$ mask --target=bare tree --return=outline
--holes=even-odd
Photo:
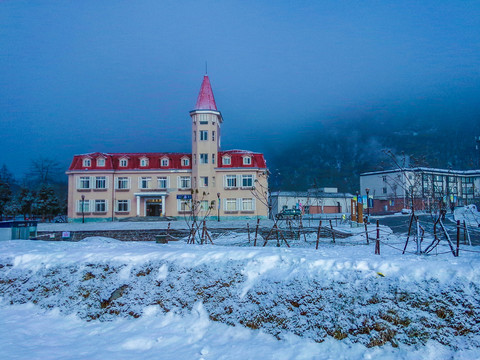
[[[32,161],[30,168],[30,170],[28,174],[31,180],[40,185],[43,184],[50,184],[58,181],[55,181],[61,173],[61,169],[60,165],[57,161],[43,157]]]

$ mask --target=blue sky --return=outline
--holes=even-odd
[[[0,165],[4,163],[19,177],[28,170],[31,160],[40,157],[55,158],[66,168],[74,154],[98,151],[113,152],[190,151],[190,111],[195,103],[207,62],[209,74],[218,107],[224,117],[222,148],[246,148],[271,155],[286,140],[345,116],[379,109],[398,114],[435,112],[451,114],[451,120],[477,110],[480,91],[480,1],[116,1],[6,1],[0,2],[0,124],[2,129]]]

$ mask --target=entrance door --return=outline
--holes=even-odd
[[[146,216],[148,216],[157,217],[162,216],[162,200],[160,199],[152,199],[146,201]]]

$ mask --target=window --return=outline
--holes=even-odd
[[[196,142],[196,131],[193,131],[193,141]]]
[[[99,176],[95,178],[95,188],[98,189],[106,189],[107,187],[107,180],[105,176]]]
[[[242,184],[241,186],[245,188],[252,188],[253,186],[253,175],[242,175]]]
[[[128,177],[120,177],[118,178],[117,179],[117,189],[129,189],[130,187],[130,182]]]
[[[182,166],[189,166],[190,162],[188,158],[182,158]]]
[[[161,167],[165,167],[169,166],[169,160],[168,158],[164,158],[162,159],[161,160]]]
[[[129,212],[130,210],[130,204],[129,200],[117,200],[117,204],[116,211],[119,212]]]
[[[236,188],[237,186],[237,176],[235,175],[226,175],[225,180],[225,187],[228,188]]]
[[[383,182],[387,182],[387,176],[382,176],[382,180]]]
[[[228,156],[224,156],[222,159],[222,164],[225,165],[231,165],[231,158]]]
[[[121,166],[119,167],[127,167],[128,165],[128,160],[126,159],[120,159],[119,165]]]
[[[208,154],[203,153],[201,154],[200,155],[200,164],[207,164],[208,162]]]
[[[253,203],[253,199],[251,198],[243,198],[241,203],[242,205],[242,209],[240,210],[247,211],[252,211],[254,210]]]
[[[139,188],[142,189],[146,189],[150,188],[151,178],[149,177],[141,177],[139,180]]]
[[[235,198],[228,198],[226,199],[225,200],[225,211],[236,211],[237,209],[237,202]]]
[[[148,165],[148,159],[146,158],[142,158],[140,161],[140,166],[143,167],[147,167]]]
[[[161,189],[166,189],[168,186],[168,181],[167,177],[158,177],[157,180],[158,184],[158,188]]]
[[[90,208],[90,200],[77,200],[77,212],[80,213],[87,213],[91,211]],[[82,208],[83,205],[83,210]]]
[[[86,167],[90,167],[91,165],[91,159],[86,158],[84,159],[83,160],[83,166]]]
[[[200,210],[203,211],[208,211],[209,209],[209,201],[207,200],[202,200],[200,203]]]
[[[101,157],[102,158],[97,158],[97,166],[100,167],[104,167],[105,165],[105,158]]]
[[[208,187],[208,177],[200,177],[200,186],[203,187]]]
[[[200,130],[200,141],[207,141],[208,139],[208,131],[206,130]]]
[[[78,189],[90,189],[90,177],[80,177],[78,183]]]
[[[191,188],[191,177],[187,176],[180,176],[179,179],[179,188],[186,189]]]
[[[215,131],[212,131],[212,141],[215,141]]]
[[[212,162],[211,160],[212,164],[215,164],[215,154],[212,154],[212,158],[211,156]]]
[[[94,211],[97,212],[106,212],[107,210],[107,204],[106,200],[95,200],[95,206]]]
[[[251,158],[250,156],[247,156],[243,157],[243,165],[251,165]]]
[[[385,187],[382,188],[382,193],[385,194],[387,193],[387,188]]]
[[[191,211],[191,204],[192,200],[190,199],[178,199],[177,202],[177,210],[180,212]]]

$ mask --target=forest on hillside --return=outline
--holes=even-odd
[[[476,147],[476,139],[480,134],[480,115],[456,119],[429,117],[418,119],[407,118],[402,120],[371,116],[355,120],[325,121],[314,130],[297,138],[284,146],[279,150],[267,157],[270,171],[270,189],[275,190],[303,190],[319,187],[338,187],[339,191],[354,193],[359,190],[359,175],[364,172],[396,168],[396,161],[407,166],[423,166],[458,170],[479,169],[480,154]],[[394,162],[389,152],[396,157]]]

